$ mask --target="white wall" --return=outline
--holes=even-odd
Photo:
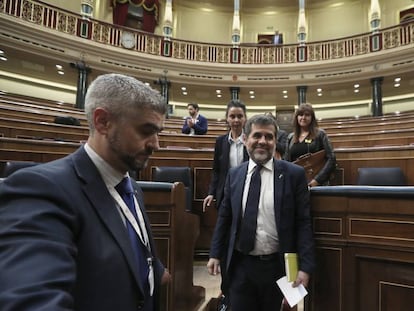
[[[227,13],[218,11],[212,12],[208,12],[197,9],[185,8],[174,11],[174,28],[173,37],[179,39],[202,42],[221,43],[231,43],[232,16]]]

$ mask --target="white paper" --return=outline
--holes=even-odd
[[[285,276],[276,281],[276,282],[283,294],[288,303],[291,308],[298,304],[308,293],[305,287],[301,284],[297,287],[292,287],[293,282],[288,282],[286,276]]]

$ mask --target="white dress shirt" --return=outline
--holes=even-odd
[[[257,222],[255,248],[249,253],[252,255],[260,255],[271,254],[277,252],[279,243],[275,217],[274,194],[274,171],[273,158],[263,165],[261,172],[261,186]],[[251,159],[249,160],[248,169],[243,194],[242,205],[243,215],[246,207],[247,197],[249,190],[251,177],[257,164]]]

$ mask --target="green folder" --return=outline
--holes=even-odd
[[[292,282],[296,280],[297,275],[298,271],[298,257],[297,253],[285,253],[284,256],[285,262],[285,266],[286,274],[288,282]]]

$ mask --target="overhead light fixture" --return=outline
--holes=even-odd
[[[358,84],[354,84],[354,88],[359,88],[360,85]]]
[[[181,88],[182,91],[186,91],[186,87],[184,86],[182,87]]]
[[[255,93],[254,90],[252,90],[248,92],[250,93],[248,94],[254,94]]]
[[[287,94],[289,92],[287,90],[283,90],[282,92],[283,94]]]
[[[354,93],[359,93],[359,89],[354,89]]]
[[[217,94],[217,97],[220,98],[222,97],[222,94]]]
[[[58,72],[59,75],[64,75],[64,71],[60,70]]]
[[[323,89],[319,88],[317,90],[318,93],[322,92],[322,90]]]
[[[185,90],[184,92],[183,90],[182,95],[188,95],[188,94]]]
[[[284,95],[283,98],[286,98],[284,99],[288,98],[288,95]]]
[[[216,94],[221,94],[221,90],[220,89],[216,89]]]
[[[396,83],[395,82],[394,87],[399,87],[400,85],[400,83]]]
[[[402,78],[398,77],[394,79],[394,82],[399,82],[402,80],[400,79]]]
[[[0,56],[0,60],[5,61],[7,61],[8,60],[6,56]]]

